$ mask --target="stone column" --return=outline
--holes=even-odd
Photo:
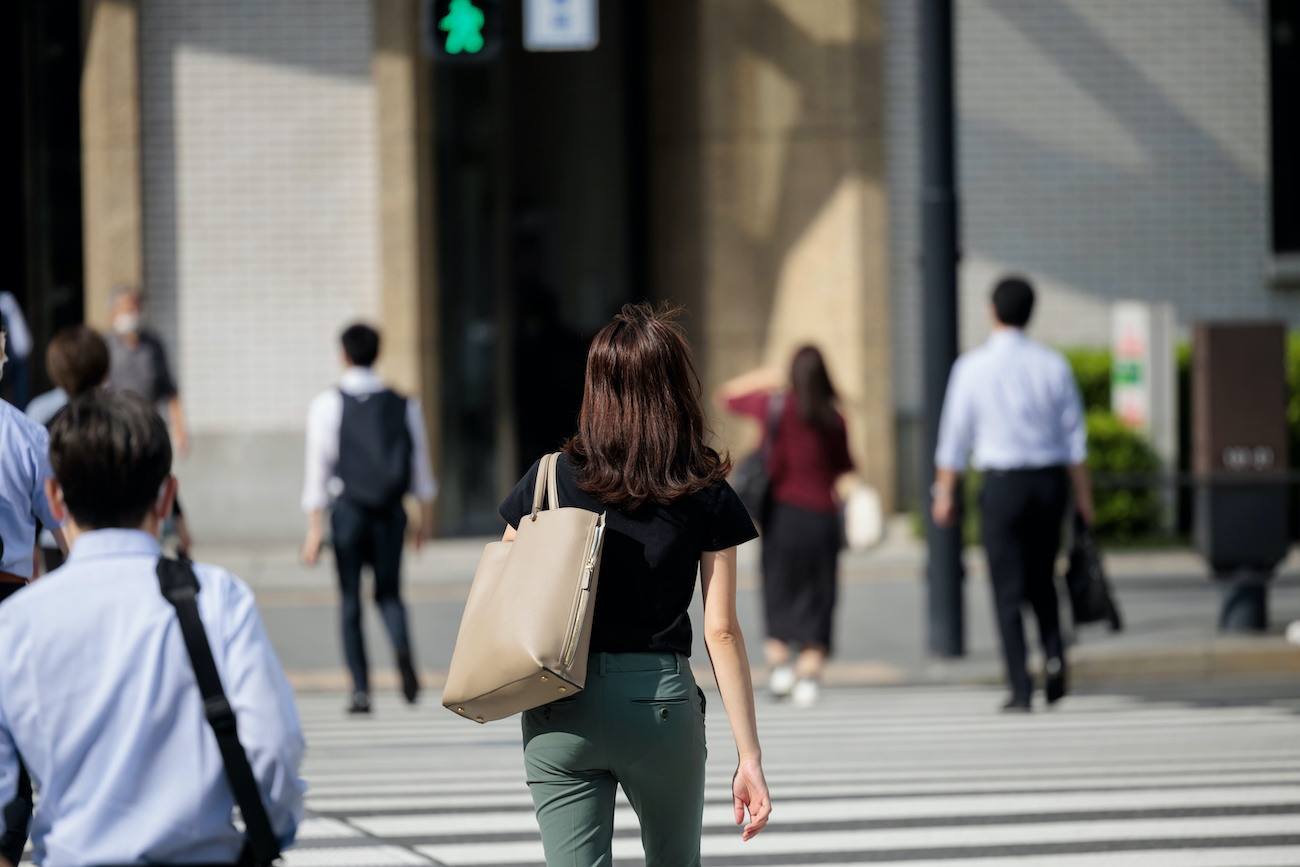
[[[882,9],[880,0],[672,0],[655,4],[652,36],[655,265],[657,293],[693,308],[692,335],[709,391],[726,379],[760,365],[787,367],[794,351],[806,342],[817,345],[825,356],[847,417],[853,456],[864,478],[880,492],[886,509],[894,507],[895,459],[887,266],[887,207],[883,169]],[[716,427],[725,445],[738,455],[753,447],[758,428],[718,415]]]
[[[437,358],[437,311],[432,157],[433,143],[430,65],[421,52],[418,24],[419,4],[416,0],[372,0],[375,42],[372,70],[376,101],[380,279],[380,316],[384,343],[381,359],[382,373],[397,389],[422,397],[434,466],[440,464],[439,373]]]
[[[108,299],[115,285],[142,283],[142,222],[138,32],[138,3],[134,0],[83,0],[84,54],[81,90],[82,176],[84,253],[84,310],[87,323],[102,330],[108,326]]]

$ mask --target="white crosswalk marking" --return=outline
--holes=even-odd
[[[715,867],[876,864],[916,867],[1143,867],[1265,867],[1300,864],[1300,718],[1292,706],[1203,706],[1102,695],[1072,696],[1054,712],[1012,717],[995,713],[999,694],[991,690],[937,687],[827,690],[821,705],[810,711],[760,702],[760,728],[775,811],[769,830],[745,844],[731,821],[730,784],[734,755],[720,700],[709,697],[709,736],[712,748],[706,792],[704,862]],[[346,717],[338,696],[305,695],[299,703],[309,745],[307,766],[309,819],[285,867],[440,865],[541,865],[544,857],[523,774],[518,721],[472,726],[435,705],[414,709],[381,699],[372,718]],[[620,867],[644,862],[635,814],[620,794],[615,821],[614,859]]]

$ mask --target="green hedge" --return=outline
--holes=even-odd
[[[1300,467],[1300,404],[1300,333],[1291,333],[1288,337],[1286,364],[1286,374],[1288,389],[1287,418],[1289,430],[1289,463],[1292,468]]]
[[[1155,473],[1160,470],[1159,458],[1145,440],[1125,426],[1111,411],[1112,356],[1109,350],[1102,348],[1079,347],[1062,351],[1073,370],[1087,414],[1089,470],[1095,476],[1133,475]],[[1094,490],[1097,536],[1103,541],[1125,541],[1153,533],[1159,525],[1159,499],[1153,490],[1139,487],[1125,488],[1099,487]]]
[[[1110,350],[1088,347],[1076,347],[1062,351],[1073,370],[1086,411],[1096,410],[1109,411],[1111,407],[1112,358]]]
[[[1118,417],[1108,411],[1093,409],[1087,414],[1088,448],[1087,463],[1092,476],[1137,475],[1154,474],[1160,470],[1160,461],[1154,450],[1145,440],[1122,423]],[[1153,534],[1159,526],[1159,499],[1156,489],[1140,486],[1116,488],[1103,486],[1093,489],[1096,516],[1095,527],[1098,538],[1104,541],[1125,541]]]

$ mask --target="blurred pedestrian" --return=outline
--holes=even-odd
[[[46,426],[71,398],[101,386],[107,378],[109,367],[109,355],[107,345],[99,334],[84,325],[64,327],[51,339],[46,352],[46,372],[55,387],[31,400],[26,411],[28,417],[39,424]],[[64,555],[47,527],[40,532],[39,545],[43,562],[44,570],[48,572],[62,565]]]
[[[140,289],[130,286],[118,286],[111,295],[111,330],[106,339],[110,353],[109,383],[114,389],[139,395],[156,408],[164,403],[175,450],[182,457],[189,453],[189,440],[187,424],[178,388],[169,366],[164,347],[155,333],[143,327],[143,305]],[[178,539],[178,553],[187,557],[192,545],[190,529],[178,495],[175,499],[173,512],[164,531],[164,537],[173,529]]]
[[[10,291],[0,291],[0,325],[6,329],[9,344],[6,351],[9,357],[4,379],[4,388],[11,403],[22,411],[27,406],[29,390],[27,363],[34,343],[29,327],[17,298]]]
[[[1026,279],[1011,276],[998,283],[991,297],[992,335],[984,345],[961,356],[952,368],[940,422],[932,512],[936,525],[949,526],[957,519],[956,485],[973,449],[973,468],[984,473],[981,495],[981,531],[988,562],[1010,693],[1005,711],[1030,711],[1033,689],[1027,667],[1022,606],[1027,601],[1036,614],[1044,656],[1046,702],[1053,704],[1067,693],[1067,675],[1054,574],[1063,523],[1072,493],[1078,516],[1090,526],[1093,519],[1091,488],[1086,463],[1086,426],[1080,395],[1069,364],[1060,353],[1029,340],[1023,331],[1033,312],[1035,293]]]
[[[110,354],[110,383],[115,389],[138,394],[152,405],[166,404],[166,411],[175,448],[181,455],[188,454],[189,438],[181,398],[161,341],[153,332],[143,327],[143,308],[140,290],[134,287],[122,286],[114,290],[111,302],[111,331],[107,337]]]
[[[41,425],[48,425],[54,416],[71,398],[103,385],[107,379],[110,365],[108,345],[98,333],[82,324],[63,328],[51,339],[46,352],[46,372],[54,388],[32,399],[26,410],[27,416]]]
[[[764,437],[768,437],[769,417],[773,442],[767,443],[768,499],[763,516],[762,558],[764,610],[768,636],[763,649],[771,670],[768,687],[777,698],[790,696],[795,704],[804,708],[816,703],[823,666],[832,648],[832,622],[837,593],[837,564],[842,535],[836,491],[837,481],[855,469],[848,447],[845,419],[836,409],[837,395],[819,349],[804,345],[793,356],[788,381],[769,367],[729,380],[719,390],[719,400],[730,410],[764,422]],[[798,656],[792,662],[791,645],[798,646]]]
[[[302,555],[305,564],[315,565],[323,544],[323,514],[328,508],[342,600],[341,616],[344,651],[353,682],[352,713],[370,712],[368,669],[362,630],[360,585],[363,566],[369,564],[374,571],[375,599],[396,654],[404,697],[413,704],[420,690],[400,587],[401,558],[407,520],[402,498],[409,492],[420,502],[421,517],[413,539],[417,549],[432,533],[432,504],[438,491],[429,459],[422,406],[418,398],[407,398],[386,387],[371,368],[379,356],[380,334],[364,324],[354,324],[341,334],[344,370],[338,388],[323,392],[312,401],[307,422],[306,467],[302,507],[309,517]]]
[[[647,865],[654,867],[700,866],[705,783],[705,697],[695,683],[689,661],[693,636],[688,613],[698,572],[703,590],[705,643],[739,753],[732,789],[735,824],[751,814],[742,838],[750,839],[765,827],[771,806],[762,768],[749,666],[736,610],[736,546],[757,536],[740,499],[726,482],[731,463],[708,446],[698,380],[687,343],[670,319],[646,305],[629,305],[596,335],[589,351],[578,433],[568,441],[555,469],[559,505],[606,513],[606,529],[584,690],[523,714],[524,762],[548,865],[611,865],[616,792],[620,784],[638,816]],[[539,460],[502,502],[499,511],[507,526],[502,540],[512,540],[521,521],[532,512]]]
[[[47,497],[46,484],[53,474],[49,462],[49,435],[44,427],[29,419],[13,405],[0,400],[0,595],[0,612],[11,604],[10,598],[30,582],[35,570],[35,555],[38,523],[49,528],[56,545],[66,554],[67,546],[61,527],[62,521],[54,513]],[[4,803],[4,832],[0,837],[0,856],[16,864],[24,848],[33,803],[31,782],[23,768],[18,766],[9,786],[0,785],[0,803]],[[7,333],[0,327],[0,377],[5,372]],[[0,679],[0,692],[6,688]]]
[[[40,798],[32,828],[34,862],[62,867],[120,864],[236,864],[241,854],[243,835],[231,822],[235,802],[192,663],[172,603],[161,593],[159,529],[176,489],[168,431],[156,411],[137,396],[93,390],[72,400],[52,423],[48,449],[56,478],[44,482],[53,515],[64,518],[72,550],[66,565],[0,606],[0,797],[10,797],[17,787],[21,757],[38,783]],[[197,606],[241,741],[272,827],[284,846],[292,841],[302,816],[304,786],[297,774],[305,747],[290,688],[262,624],[251,589],[216,565],[196,564]],[[16,864],[22,849],[4,855]],[[5,830],[16,829],[5,810]]]

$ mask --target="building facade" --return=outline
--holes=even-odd
[[[920,391],[918,8],[916,0],[600,0],[600,44],[590,52],[529,53],[521,47],[522,0],[503,0],[503,51],[490,64],[442,65],[429,60],[419,0],[80,0],[68,0],[81,32],[78,185],[82,282],[58,296],[103,328],[112,287],[137,282],[175,364],[194,439],[193,453],[178,464],[187,510],[203,538],[282,538],[298,533],[305,408],[338,374],[337,333],[355,318],[377,323],[385,338],[381,371],[398,387],[423,398],[443,491],[439,519],[446,534],[495,532],[495,504],[529,463],[572,431],[586,342],[623,302],[644,298],[681,305],[706,389],[759,364],[783,365],[802,342],[822,346],[842,395],[856,461],[891,509],[918,499]],[[1107,344],[1112,299],[1171,300],[1183,326],[1198,318],[1279,316],[1300,325],[1300,296],[1289,291],[1294,259],[1274,242],[1279,182],[1276,121],[1294,0],[956,0],[962,341],[967,348],[986,334],[985,297],[998,273],[1023,271],[1043,289],[1034,335],[1057,345]],[[717,441],[739,455],[755,443],[755,426],[714,412]],[[48,306],[53,278],[28,278],[27,301]]]
[[[442,486],[441,523],[448,533],[495,532],[495,504],[532,459],[559,443],[574,427],[586,341],[624,303],[641,297],[681,305],[708,393],[723,379],[763,363],[783,364],[802,341],[822,344],[843,392],[860,465],[888,497],[894,477],[881,89],[882,9],[875,1],[607,0],[599,4],[601,44],[590,52],[532,54],[520,47],[521,2],[503,2],[507,38],[497,60],[478,66],[433,66],[422,49],[420,4],[413,0],[237,1],[96,0],[83,6],[87,44],[82,88],[86,318],[105,326],[110,288],[125,281],[143,284],[149,316],[174,358],[193,434],[194,452],[178,466],[187,507],[199,532],[238,537],[282,537],[301,526],[295,510],[306,404],[338,375],[338,331],[354,318],[374,321],[385,335],[381,371],[399,387],[424,398]],[[754,441],[752,428],[720,415],[714,419],[719,445],[743,451]]]
[[[1300,197],[1296,181],[1300,95],[1300,4],[1289,0],[1167,0],[1139,3],[1103,0],[956,0],[956,77],[961,249],[959,324],[963,350],[988,334],[987,296],[997,275],[1012,270],[1030,275],[1041,291],[1032,334],[1057,347],[1110,345],[1110,302],[1125,299],[1171,302],[1183,331],[1199,319],[1279,318],[1300,326],[1300,276],[1294,243],[1275,244],[1275,228],[1295,223],[1294,210],[1274,218],[1274,202]],[[918,3],[894,0],[886,5],[891,274],[894,327],[894,389],[899,422],[900,480],[905,485],[919,479],[919,429],[922,407],[919,182],[920,165]],[[916,501],[914,485],[903,499]]]

